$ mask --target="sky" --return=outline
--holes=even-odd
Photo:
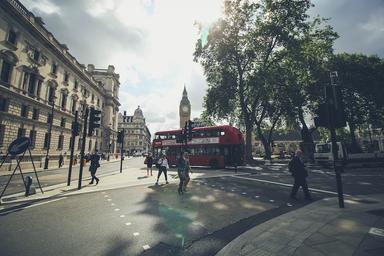
[[[126,111],[129,116],[139,105],[145,116],[147,125],[152,134],[160,130],[179,128],[179,105],[185,85],[192,108],[191,118],[199,117],[203,110],[203,100],[207,86],[201,66],[193,61],[195,43],[199,36],[196,21],[208,25],[222,16],[222,0],[20,0],[35,15],[42,17],[48,30],[62,43],[67,45],[71,54],[81,63],[86,65],[92,63],[98,68],[106,68],[111,64],[115,66],[115,72],[120,73],[120,112]],[[335,43],[335,52],[374,54],[384,57],[384,0],[312,0],[315,5],[308,14],[330,18],[329,22],[340,36]]]

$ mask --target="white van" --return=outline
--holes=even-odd
[[[316,144],[315,147],[315,151],[314,156],[315,162],[320,164],[324,162],[324,164],[333,162],[334,159],[332,151],[332,143],[325,143],[323,144]],[[347,153],[345,147],[341,142],[337,142],[338,148],[338,159],[341,160],[346,160],[347,158]]]

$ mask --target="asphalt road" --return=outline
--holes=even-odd
[[[267,220],[310,203],[304,200],[300,190],[297,201],[292,201],[288,197],[292,180],[284,165],[276,165],[266,168],[241,169],[240,175],[193,179],[187,193],[181,197],[176,193],[177,185],[173,184],[157,186],[153,185],[137,186],[92,193],[53,199],[28,205],[22,205],[0,210],[0,251],[2,256],[9,255],[213,255],[230,241],[245,231]],[[383,192],[384,177],[382,172],[357,172],[343,175],[345,193],[353,195]],[[315,200],[336,195],[335,178],[332,172],[312,168],[308,181]],[[142,158],[125,162],[129,168],[142,168]],[[199,172],[210,172],[200,168]]]

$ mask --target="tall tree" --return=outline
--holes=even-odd
[[[268,115],[266,115],[270,97],[268,88],[272,84],[268,81],[270,68],[273,64],[280,61],[285,48],[295,43],[296,39],[308,25],[305,21],[309,16],[305,13],[311,5],[309,0],[283,0],[279,1],[267,0],[261,0],[257,2],[245,0],[226,0],[224,17],[211,26],[209,32],[206,44],[202,46],[202,39],[198,40],[194,55],[196,60],[202,64],[209,87],[205,101],[208,113],[214,116],[224,118],[232,111],[239,110],[246,132],[246,145],[247,159],[251,159],[251,143],[252,129],[254,125],[259,126],[264,122]],[[231,101],[227,99],[235,99]]]

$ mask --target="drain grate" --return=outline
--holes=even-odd
[[[384,217],[384,209],[377,209],[375,210],[368,211],[366,212],[377,216]]]

